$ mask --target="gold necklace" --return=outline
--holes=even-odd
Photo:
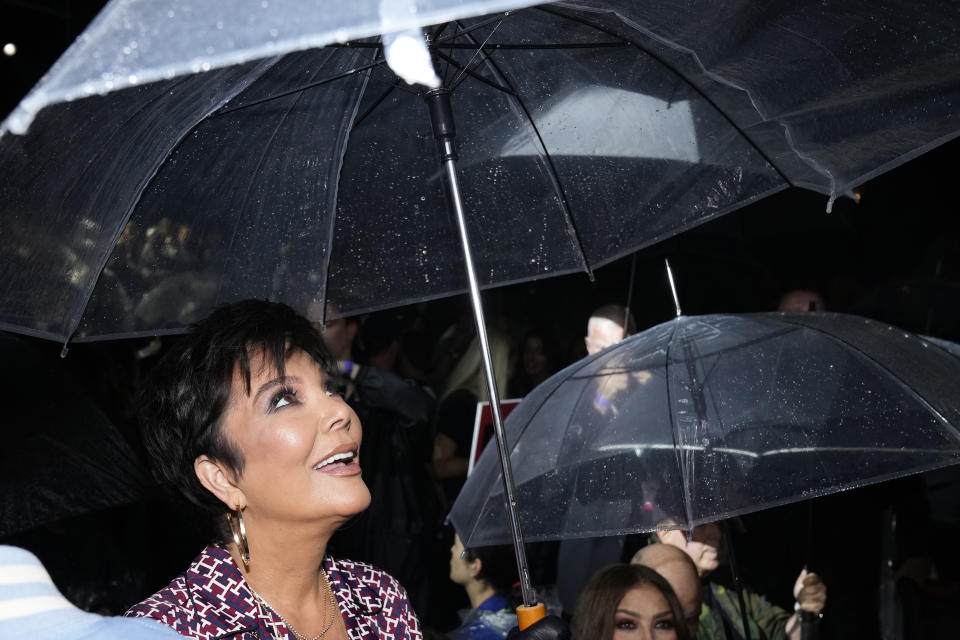
[[[318,640],[328,632],[336,619],[336,615],[338,611],[338,607],[334,593],[325,572],[320,571],[329,594],[330,618],[324,629],[310,639],[296,629],[268,602],[248,583],[248,587],[257,600],[258,600],[279,618],[298,640]]]

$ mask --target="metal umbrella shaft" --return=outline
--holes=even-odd
[[[457,222],[467,274],[470,296],[489,394],[508,516],[520,580],[524,605],[533,608],[538,602],[531,583],[516,502],[512,468],[504,429],[499,397],[485,325],[484,314],[474,267],[456,171],[456,157],[454,142],[456,133],[450,100],[450,91],[442,88],[427,92],[426,98],[435,135],[441,146],[441,160],[446,173],[449,201]]]

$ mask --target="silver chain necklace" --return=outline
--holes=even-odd
[[[330,619],[324,628],[316,635],[310,638],[301,633],[296,629],[264,598],[247,583],[248,587],[255,598],[275,614],[298,640],[318,640],[330,630],[336,618],[338,611],[338,607],[334,593],[325,572],[320,571],[329,594],[330,614]]]

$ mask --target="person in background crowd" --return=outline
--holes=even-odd
[[[805,289],[796,289],[785,292],[781,297],[778,303],[777,311],[824,311],[827,309],[824,298],[819,292]]]
[[[336,362],[334,382],[350,404],[389,411],[405,427],[431,422],[436,405],[434,397],[414,381],[397,375],[393,370],[400,352],[399,338],[402,327],[391,325],[400,321],[387,314],[370,316],[371,329],[369,330],[371,347],[367,349],[367,360],[376,360],[363,365],[354,358],[354,345],[361,331],[361,324],[356,317],[339,318],[328,321],[325,328],[319,326],[323,340]],[[336,314],[336,306],[328,305],[328,315]]]
[[[673,545],[661,544],[650,544],[637,551],[631,560],[631,564],[643,565],[652,569],[664,577],[674,590],[683,611],[684,619],[690,638],[695,638],[699,630],[699,622],[702,609],[702,588],[696,565],[686,553]]]
[[[478,338],[474,338],[451,372],[436,413],[432,458],[433,473],[438,485],[438,493],[443,503],[442,512],[446,513],[455,500],[466,479],[473,430],[478,402],[489,398]],[[438,589],[432,599],[430,611],[426,612],[432,625],[442,629],[448,629],[458,624],[455,612],[465,604],[462,591],[454,589],[442,590]],[[488,334],[493,365],[501,397],[505,394],[509,365],[509,342],[501,331],[492,328]],[[434,554],[431,566],[433,584],[437,585],[448,579],[445,567],[449,558],[449,549],[454,540],[449,528],[442,528],[434,544]]]
[[[632,315],[624,306],[613,304],[607,304],[598,308],[590,315],[587,325],[587,332],[584,339],[588,354],[592,355],[636,333],[636,325]]]
[[[661,543],[673,545],[686,553],[693,561],[703,582],[703,602],[706,610],[701,612],[699,638],[708,640],[721,639],[733,640],[745,637],[739,600],[735,590],[720,582],[706,579],[720,566],[720,550],[724,534],[719,524],[714,522],[695,527],[688,540],[685,532],[678,529],[656,532],[655,537]],[[743,590],[751,636],[763,640],[800,640],[801,628],[799,612],[802,610],[817,614],[821,613],[826,603],[826,587],[817,575],[804,568],[795,582],[793,592],[796,603],[795,612],[790,613],[771,603],[766,598],[747,589]],[[661,524],[677,524],[670,519]]]
[[[248,299],[219,308],[199,323],[163,357],[154,369],[141,397],[143,440],[157,478],[172,486],[211,520],[215,538],[178,578],[129,610],[127,616],[157,619],[184,636],[203,640],[250,633],[261,640],[322,637],[339,640],[387,633],[396,640],[420,640],[420,625],[404,589],[392,576],[368,564],[330,557],[326,552],[331,535],[344,523],[369,506],[371,497],[360,472],[362,425],[348,403],[329,386],[335,364],[315,327],[284,304]]]
[[[512,549],[503,547],[482,547],[474,549],[465,549],[457,534],[450,550],[450,580],[464,588],[469,598],[471,608],[460,612],[461,622],[460,627],[446,634],[450,640],[502,640],[517,623],[517,618],[508,596],[513,584],[518,580],[514,556]]]
[[[559,360],[559,346],[553,336],[546,329],[535,329],[528,332],[520,343],[519,362],[509,386],[509,395],[514,398],[526,396],[530,391],[558,370]]]
[[[624,536],[568,539],[560,542],[557,560],[557,581],[559,596],[565,611],[571,610],[588,579],[602,567],[620,561],[623,553]],[[590,356],[620,341],[636,332],[636,324],[626,308],[615,304],[606,304],[596,309],[589,317],[584,342]],[[598,411],[605,413],[609,409],[612,392],[608,391],[604,396],[597,394]],[[627,375],[617,380],[626,386]]]
[[[571,621],[571,632],[573,640],[691,640],[683,621],[683,612],[679,602],[668,582],[654,570],[640,565],[616,564],[602,569],[591,577],[579,599]]]
[[[478,338],[474,339],[451,373],[438,407],[432,460],[435,477],[440,480],[448,507],[452,504],[465,481],[476,413],[477,403],[489,398],[484,368]],[[488,337],[493,367],[501,399],[505,398],[506,387],[509,376],[509,341],[503,333],[496,329],[488,329]]]

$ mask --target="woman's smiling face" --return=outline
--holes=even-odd
[[[280,376],[270,361],[257,352],[251,353],[250,365],[251,381],[249,393],[238,367],[234,372],[231,394],[220,425],[226,437],[241,454],[244,461],[242,472],[234,482],[243,495],[246,518],[260,522],[291,523],[326,520],[336,525],[370,506],[370,494],[361,477],[359,450],[362,432],[358,416],[342,398],[328,389],[326,372],[301,349],[287,355],[284,375]]]

